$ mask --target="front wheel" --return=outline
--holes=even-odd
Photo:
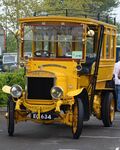
[[[15,105],[14,101],[13,101],[11,96],[10,95],[8,102],[8,134],[9,136],[13,136],[14,130],[14,113]]]
[[[74,139],[78,139],[81,134],[83,126],[84,111],[83,104],[81,100],[82,99],[77,98],[75,101],[75,104],[73,106],[73,114],[72,129],[73,137]]]
[[[105,93],[104,93],[102,97],[102,101],[101,114],[103,123],[105,127],[109,127],[112,126],[113,120],[114,120],[115,112],[115,101],[112,93],[111,92],[107,92]]]

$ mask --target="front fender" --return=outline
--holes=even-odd
[[[72,91],[68,92],[67,95],[67,96],[72,97],[79,95],[81,92],[82,94],[82,92],[84,88],[82,88]]]
[[[2,91],[5,93],[10,94],[10,92],[11,86],[9,86],[5,85],[4,87],[3,85]]]

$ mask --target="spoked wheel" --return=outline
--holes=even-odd
[[[8,106],[8,134],[9,136],[13,136],[14,130],[14,117],[15,103],[13,101],[11,96],[9,97]]]
[[[81,134],[83,126],[84,111],[83,106],[81,99],[77,99],[76,98],[75,103],[73,106],[73,116],[72,129],[73,137],[74,139],[78,139]]]
[[[102,109],[101,107],[102,120],[105,127],[109,127],[112,126],[113,120],[114,120],[115,112],[115,101],[112,93],[108,92],[107,92],[103,95],[102,102]]]

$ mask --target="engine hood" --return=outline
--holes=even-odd
[[[43,61],[30,61],[27,66],[29,69],[27,71],[27,75],[31,75],[29,76],[33,75],[33,76],[35,75],[42,76],[46,74],[46,76],[62,76],[60,77],[67,76],[75,76],[77,75],[76,66],[77,65],[76,62],[68,61],[70,62],[58,61],[47,61],[49,62]]]

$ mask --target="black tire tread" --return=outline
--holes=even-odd
[[[113,122],[111,121],[110,116],[110,106],[113,95],[111,92],[107,92],[103,94],[102,97],[102,105],[101,103],[102,108],[101,106],[101,111],[102,121],[105,127],[111,127]]]
[[[82,99],[77,98],[75,103],[77,103],[78,109],[78,116],[79,120],[78,118],[78,124],[77,122],[78,125],[76,133],[73,133],[73,139],[79,139],[80,136],[82,132],[83,125],[84,115],[84,111],[83,104],[81,100]],[[73,109],[74,109],[74,108],[73,107]]]
[[[15,103],[13,101],[11,96],[10,95],[8,102],[8,134],[9,136],[13,136],[14,130],[14,113]]]

